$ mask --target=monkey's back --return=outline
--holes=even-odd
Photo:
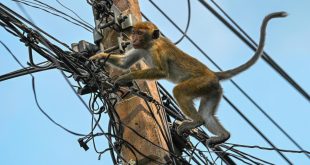
[[[160,38],[158,45],[158,51],[161,57],[159,58],[165,58],[160,60],[161,62],[165,61],[167,62],[168,70],[168,77],[167,79],[175,83],[178,83],[186,80],[191,78],[203,76],[211,76],[211,77],[215,76],[213,72],[205,65],[193,57],[187,54],[174,45],[172,42],[165,38]]]

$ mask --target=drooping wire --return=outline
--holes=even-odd
[[[91,110],[89,110],[89,108],[85,102],[81,97],[75,90],[73,86],[70,81],[69,81],[67,77],[62,70],[61,72],[60,70],[61,75],[63,76],[67,83],[67,85],[68,83],[70,87],[74,92],[75,94],[85,107],[91,112]],[[33,20],[25,9],[22,10],[22,11],[31,22],[34,26],[35,24],[33,21]],[[24,66],[20,64],[23,68],[24,68]],[[17,0],[12,0],[15,1]],[[14,59],[17,60],[19,59]],[[18,3],[17,1],[16,3]]]
[[[6,10],[12,13],[17,17],[24,21],[28,24],[35,28],[37,30],[53,40],[65,47],[69,50],[72,50],[68,45],[63,42],[62,42],[51,35],[44,31],[40,28],[31,22],[20,15],[14,11],[5,6],[0,3],[0,6]]]
[[[232,154],[233,153],[228,153],[228,151],[234,152],[238,155],[244,159],[245,159],[252,162],[256,164],[262,164],[260,163],[255,163],[258,161],[265,163],[263,164],[273,165],[274,165],[274,164],[265,160],[263,160],[259,158],[243,152],[235,149],[233,147],[235,146],[229,146],[229,147],[227,146],[222,144],[221,147],[225,148],[226,150],[223,152],[232,156],[237,156]],[[220,157],[218,157],[213,161],[215,161]],[[253,160],[254,159],[256,160]]]
[[[57,10],[59,9],[53,7],[50,5],[39,0],[33,0],[36,2],[44,6],[45,8],[53,10],[53,11],[58,13],[71,19],[75,21],[79,24],[85,28],[87,28],[87,30],[92,32],[93,28],[93,26],[88,23],[81,18],[76,14],[74,14],[78,16],[77,17],[81,20],[76,19],[73,17],[60,10]],[[74,13],[76,13],[73,10],[71,11]],[[65,19],[64,17],[63,19]]]
[[[55,51],[56,54],[61,54],[63,53],[58,51],[61,51],[57,48],[54,48],[56,47],[44,38],[40,38],[44,40],[41,40],[44,44],[46,46],[50,49],[54,51]],[[99,129],[103,132],[102,133],[108,140],[109,145],[116,151],[115,148],[114,144],[112,144],[109,140],[108,136],[104,133],[103,129],[101,128],[99,124],[98,125]],[[72,85],[69,81],[66,76],[63,72],[61,72],[63,76],[67,82],[70,86],[73,91],[77,94]],[[119,152],[116,152],[119,157],[120,158],[126,163],[128,162],[121,156]],[[88,108],[84,101],[79,97],[81,96],[78,96],[80,99],[90,112],[91,114],[91,112]],[[32,26],[36,26],[33,23],[29,22]],[[18,15],[20,18],[26,21],[24,18]],[[8,10],[12,12],[10,9],[6,8]],[[58,64],[57,60],[56,62],[55,60],[54,62]],[[44,31],[40,30],[41,31],[44,33],[45,33]],[[56,125],[58,124],[56,123],[55,123]],[[6,6],[1,6],[4,7]],[[55,40],[57,40],[56,38]],[[96,122],[98,122],[97,120]],[[84,134],[83,136],[85,136]]]
[[[267,139],[267,136],[262,133],[262,131],[255,126],[254,123],[251,122],[237,107],[225,96],[223,96],[224,100],[232,107],[233,107],[233,108],[244,120],[256,131],[267,143],[274,148],[278,148],[271,142],[271,139],[270,141],[268,137]],[[292,163],[281,151],[277,150],[275,150],[288,164],[292,164]]]
[[[57,54],[62,54],[62,52],[59,52],[60,50],[53,46],[53,45],[43,38],[40,39],[42,39],[41,42],[43,42],[45,46],[46,46]],[[68,81],[68,85],[69,84],[71,83],[69,82],[66,75],[62,72],[61,72],[63,76],[64,76],[66,81]],[[104,135],[109,139],[106,135],[108,134],[106,134],[102,131],[103,132],[102,134]],[[109,145],[110,143],[113,147],[113,145],[109,140]],[[140,154],[144,156],[145,156],[144,154],[140,152]],[[122,158],[123,159],[126,164],[127,162],[127,161]],[[131,148],[133,147],[129,145],[130,149]],[[69,86],[73,88],[73,86],[71,85]],[[157,162],[156,161],[156,160],[152,160],[153,161]],[[149,159],[151,160],[152,159],[148,158]],[[139,154],[139,151],[137,151],[138,152]]]
[[[78,136],[86,136],[86,134],[77,133],[68,129],[57,122],[51,117],[46,113],[40,105],[38,101],[36,92],[35,87],[35,76],[34,78],[33,74],[29,73],[30,77],[31,75],[32,81],[32,88],[35,100],[35,102],[38,108],[43,114],[46,117],[53,123],[62,129],[71,134]],[[1,45],[5,48],[18,64],[24,69],[25,69],[25,67],[18,59],[13,53],[7,46],[6,44],[5,44],[0,40]]]
[[[30,22],[34,22],[30,15],[28,14],[22,4],[21,6],[21,3],[18,3],[17,1],[15,1],[17,5],[20,9],[25,15],[29,20]]]
[[[185,37],[188,31],[190,25],[191,17],[191,4],[190,0],[187,0],[188,15],[187,20],[186,29],[185,27],[184,34],[183,32],[181,38],[174,43],[176,45],[180,43]]]
[[[39,3],[41,4],[36,4],[36,3],[25,0],[11,0],[13,1],[24,4],[24,5],[38,9],[61,18],[67,21],[84,29],[90,32],[92,32],[92,27],[82,22],[63,12],[48,5],[42,2],[34,0]],[[52,10],[58,13],[54,13],[48,10]],[[69,20],[71,19],[74,20],[74,21]],[[74,22],[75,20],[77,22]],[[62,16],[63,15],[65,16]],[[69,18],[66,18],[67,17]]]
[[[60,2],[59,0],[56,0],[58,3],[66,9],[73,13],[73,14],[83,22],[88,25],[93,29],[95,28],[89,23],[83,19],[74,11]]]
[[[292,150],[284,149],[274,148],[264,147],[256,145],[244,145],[240,144],[228,143],[223,143],[229,145],[230,145],[234,147],[252,148],[255,148],[263,150],[270,150],[268,151],[277,150],[282,152],[295,153],[304,153],[308,155],[310,154],[310,151],[302,150],[296,151],[298,150]]]
[[[252,158],[253,159],[260,161],[266,164],[274,165],[274,164],[265,160],[263,160],[259,158],[249,154],[241,151],[239,150],[237,150],[233,148],[235,146],[231,146],[223,145],[223,144],[220,146],[227,149],[227,151],[232,151],[240,155],[241,155]]]

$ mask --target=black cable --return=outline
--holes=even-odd
[[[45,116],[53,123],[62,129],[71,134],[78,136],[86,136],[86,134],[83,134],[77,133],[66,128],[57,122],[44,111],[40,105],[38,101],[36,92],[35,87],[35,78],[30,72],[29,74],[32,78],[32,88],[35,100],[35,102],[38,108],[43,114]],[[25,68],[17,58],[7,46],[0,40],[0,42],[2,45],[9,53],[20,66],[24,69],[25,69]]]
[[[143,153],[138,149],[126,140],[123,138],[117,135],[115,135],[107,133],[101,133],[98,135],[100,135],[104,134],[102,135],[110,136],[114,138],[120,139],[120,140],[128,145],[127,147],[132,149],[136,151],[137,153],[153,162],[157,164],[167,165],[165,164],[167,163],[164,163],[148,156]]]
[[[66,9],[70,11],[71,12],[83,22],[88,25],[93,29],[95,28],[89,23],[80,17],[76,12],[71,9],[67,7],[58,0],[56,0],[58,3]]]
[[[46,39],[38,33],[36,33],[38,36],[38,38],[41,43],[46,46],[51,50],[56,53],[60,58],[61,56],[63,60],[65,60],[64,52],[59,48],[52,44]],[[70,83],[67,79],[66,75],[62,72],[61,72],[67,82],[74,91],[75,91],[71,84]],[[126,163],[128,162],[123,158],[122,157],[119,152],[116,152],[121,159]],[[55,59],[51,59],[56,65],[57,63],[57,67],[59,67],[59,62]],[[116,151],[114,146],[109,140],[109,145]],[[0,5],[0,6],[6,8],[6,10],[10,11],[11,10],[7,8],[1,4]],[[103,129],[102,129],[99,124],[99,129],[104,133]],[[65,62],[69,63],[72,61],[68,61],[68,58]],[[33,23],[29,22],[31,24],[34,26],[36,26]],[[105,135],[108,140],[109,138]],[[12,17],[11,15],[11,17],[15,19],[15,17]],[[85,106],[85,103],[81,100],[84,104]],[[20,16],[22,19],[24,18]],[[19,36],[22,37],[23,39],[23,36]],[[32,46],[34,46],[33,43]],[[62,68],[57,68],[60,69]],[[26,37],[25,39],[27,39]],[[87,105],[86,106],[87,108]]]
[[[20,2],[19,4],[16,0],[15,2],[21,10],[29,20],[30,22],[34,22],[30,15],[28,14],[23,6],[23,4],[22,6]]]
[[[237,111],[243,118],[249,124],[265,139],[271,146],[275,146],[271,142],[266,136],[262,134],[262,132],[257,129],[254,128],[256,128],[254,124],[244,116],[242,112],[235,108],[237,107],[228,100],[229,99],[225,99],[225,100],[230,102],[233,109]],[[195,42],[193,42],[191,38],[186,35],[185,35],[188,40],[204,55],[220,70],[222,70],[205,52],[199,47],[198,46]],[[164,12],[151,0],[149,0],[153,6],[165,16],[181,33],[182,31],[170,17]],[[288,162],[290,162],[281,152],[277,151],[283,159],[284,159]],[[225,95],[224,98],[226,98]],[[231,81],[233,81],[232,79]]]
[[[59,14],[51,12],[47,9],[45,9],[41,7],[35,6],[28,3],[23,0],[12,0],[19,3],[21,3],[30,7],[32,7],[38,9],[39,9],[48,13],[54,15],[63,19],[71,23],[83,28],[84,29],[90,32],[92,32],[92,30],[90,26],[89,28],[87,24],[86,26],[83,22],[81,22],[70,16],[56,9],[55,9],[56,11],[57,12],[62,14],[68,17],[70,18],[67,18]],[[78,23],[72,21],[69,19],[72,19],[78,22]],[[54,9],[55,8],[50,8],[50,9]],[[49,5],[48,7],[50,7]]]
[[[265,141],[275,149],[277,148],[261,131],[242,113],[227,97],[225,97],[227,96],[223,96],[224,100],[231,106],[232,106],[235,111],[252,127]],[[277,150],[276,151],[288,164],[292,164],[292,163],[281,151]]]
[[[201,142],[202,141],[198,141],[197,143],[192,150],[190,155],[189,162],[190,163],[192,159],[193,155],[196,150],[198,146]]]
[[[310,102],[310,95],[293,79],[271,58],[265,51],[264,54],[262,57],[264,60],[266,62],[275,70],[286,80],[303,96],[304,96],[307,101]],[[200,3],[206,8],[224,24],[236,35],[248,46],[254,51],[256,50],[257,44],[250,38],[252,43],[255,43],[253,44],[252,44],[239,32],[231,25],[218,13],[204,0],[199,0]]]
[[[41,38],[40,39],[41,42],[50,49],[55,52],[56,50],[56,54],[62,55],[64,53],[62,52],[58,52],[61,50],[58,48],[43,37],[41,36],[37,33]],[[6,7],[1,4],[0,5],[0,6],[5,8],[7,10],[13,13],[25,21],[38,29],[39,29],[37,26],[32,23],[28,21],[21,16],[16,13],[13,12],[13,11]],[[76,92],[70,83],[66,76],[63,72],[61,72],[63,76],[67,82],[70,86],[73,91],[77,94]],[[91,114],[91,112],[88,108],[85,102],[77,95],[82,102],[87,108],[90,112]],[[116,151],[114,146],[109,140],[109,145]],[[120,154],[121,153],[116,152],[123,161],[126,162],[128,161],[124,160]],[[99,129],[104,133],[103,129],[98,124]],[[52,38],[57,41],[61,43],[61,42],[51,36],[48,37]],[[57,64],[59,62],[52,59],[51,60]],[[43,32],[45,32],[41,30],[41,29],[39,30]],[[105,135],[107,139],[109,138]]]
[[[207,147],[206,147],[208,151],[206,152],[208,152],[211,159],[214,163],[215,165],[215,161],[213,157],[209,148]],[[201,152],[201,151],[200,150],[200,152]],[[218,157],[219,157],[219,156],[218,155]]]
[[[201,165],[197,159],[193,157],[193,161],[198,165]],[[184,153],[190,157],[191,156],[190,153],[186,152],[188,151],[183,151]],[[199,157],[198,156],[198,158],[199,158]],[[202,162],[203,162],[203,161],[202,160]]]
[[[108,133],[113,134],[115,134],[115,126],[114,128],[112,122],[111,117],[108,124]],[[113,150],[110,150],[110,154],[112,158],[113,164],[117,164],[117,161]],[[112,141],[112,139],[110,136],[108,140],[109,141],[113,142]],[[111,145],[109,142],[109,147],[111,147]]]
[[[35,2],[30,1],[26,0],[11,0],[20,3],[22,3],[30,7],[32,7],[38,9],[39,9],[48,13],[64,19],[70,22],[87,30],[91,32],[93,28],[91,25],[78,16],[77,17],[81,20],[76,19],[73,17],[60,10],[57,9],[51,6],[46,3],[42,2],[38,0],[34,0]],[[53,11],[59,13],[59,14],[53,13],[49,11]],[[57,3],[61,4],[65,9],[66,7],[59,2]],[[72,12],[77,15],[72,9],[71,13]],[[74,22],[70,21],[73,20],[77,22]],[[70,20],[67,19],[70,18],[71,20]],[[62,14],[64,16],[61,16]],[[67,18],[64,17],[69,17]],[[59,15],[60,13],[61,15]]]
[[[116,125],[117,124],[124,126],[133,132],[138,136],[146,141],[151,144],[161,149],[162,150],[166,151],[167,152],[173,156],[174,158],[179,160],[182,161],[177,155],[174,155],[176,154],[166,149],[151,141],[142,135],[137,131],[133,128],[127,125],[120,121],[121,122],[113,121]]]
[[[188,15],[186,28],[185,29],[184,34],[183,32],[181,38],[174,43],[176,45],[180,43],[185,37],[188,31],[191,19],[191,5],[190,0],[187,0]]]
[[[236,156],[235,154],[229,153],[227,152],[229,151],[234,152],[239,155],[243,158],[256,164],[262,164],[260,163],[256,163],[258,162],[253,160],[253,159],[263,162],[265,164],[274,165],[274,164],[261,159],[248,154],[240,151],[233,148],[235,146],[231,146],[229,147],[225,145],[226,146],[222,145],[220,146],[226,148],[225,154],[226,153],[230,155],[234,155]]]
[[[227,149],[240,155],[241,155],[253,158],[254,159],[262,162],[266,164],[273,165],[275,164],[272,163],[267,161],[251,155],[247,153],[243,152],[239,150],[237,150],[233,148],[234,146],[227,147],[229,146],[227,146],[222,144],[221,146]]]
[[[242,162],[245,164],[250,165],[254,165],[252,164],[251,164],[246,161],[240,158],[245,158],[245,157],[232,154],[229,154],[229,155]],[[261,164],[255,163],[255,165],[259,165]],[[247,160],[247,159],[246,158],[246,160]]]
[[[13,35],[17,37],[18,36],[15,32],[8,28],[6,24],[1,22],[0,21],[0,26],[1,26],[8,32]]]
[[[310,153],[310,151],[302,150],[298,151],[294,150],[281,149],[277,148],[272,148],[264,147],[256,145],[244,145],[240,144],[228,143],[224,143],[228,145],[232,145],[234,147],[252,148],[255,148],[263,150],[267,150],[271,151],[272,150],[276,150],[284,152],[295,153],[304,153],[309,155]]]
[[[86,136],[86,134],[82,134],[74,132],[66,128],[52,119],[41,107],[39,104],[37,97],[36,91],[35,88],[35,80],[33,76],[32,77],[32,87],[35,100],[37,106],[42,113],[52,122],[56,125],[58,126],[69,133],[74,134],[72,135],[82,136]]]
[[[89,112],[92,116],[93,114],[93,113],[89,107],[88,107],[86,103],[77,92],[74,88],[73,86],[62,70],[60,70],[61,73],[64,78],[69,86],[72,90],[74,93],[82,103]],[[109,145],[114,149],[119,157],[126,163],[127,163],[127,162],[115,148],[115,146],[108,140]],[[99,129],[106,138],[107,139],[109,139],[105,132],[104,131],[100,124],[98,124],[98,127]],[[94,121],[97,123],[100,121],[94,118]],[[57,51],[57,49],[50,48],[54,51]],[[61,52],[57,52],[56,54],[61,54]]]
[[[0,8],[4,8],[2,9],[6,10],[19,18],[27,23],[33,27],[37,30],[39,31],[48,37],[57,42],[63,46],[70,50],[72,50],[68,45],[62,42],[51,35],[44,31],[40,28],[38,27],[34,24],[17,13],[4,5],[1,2],[0,4]]]

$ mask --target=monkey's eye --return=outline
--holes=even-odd
[[[139,30],[134,30],[133,29],[132,34],[141,35],[145,34],[144,33],[143,31]]]

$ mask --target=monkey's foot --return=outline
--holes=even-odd
[[[227,135],[223,135],[214,137],[210,137],[210,138],[205,141],[207,142],[205,142],[208,147],[213,148],[217,145],[223,143],[230,138],[230,134],[225,134]]]
[[[179,135],[183,135],[183,133],[187,130],[189,130],[195,128],[204,124],[204,121],[194,121],[186,120],[182,122],[177,128],[177,132]]]

